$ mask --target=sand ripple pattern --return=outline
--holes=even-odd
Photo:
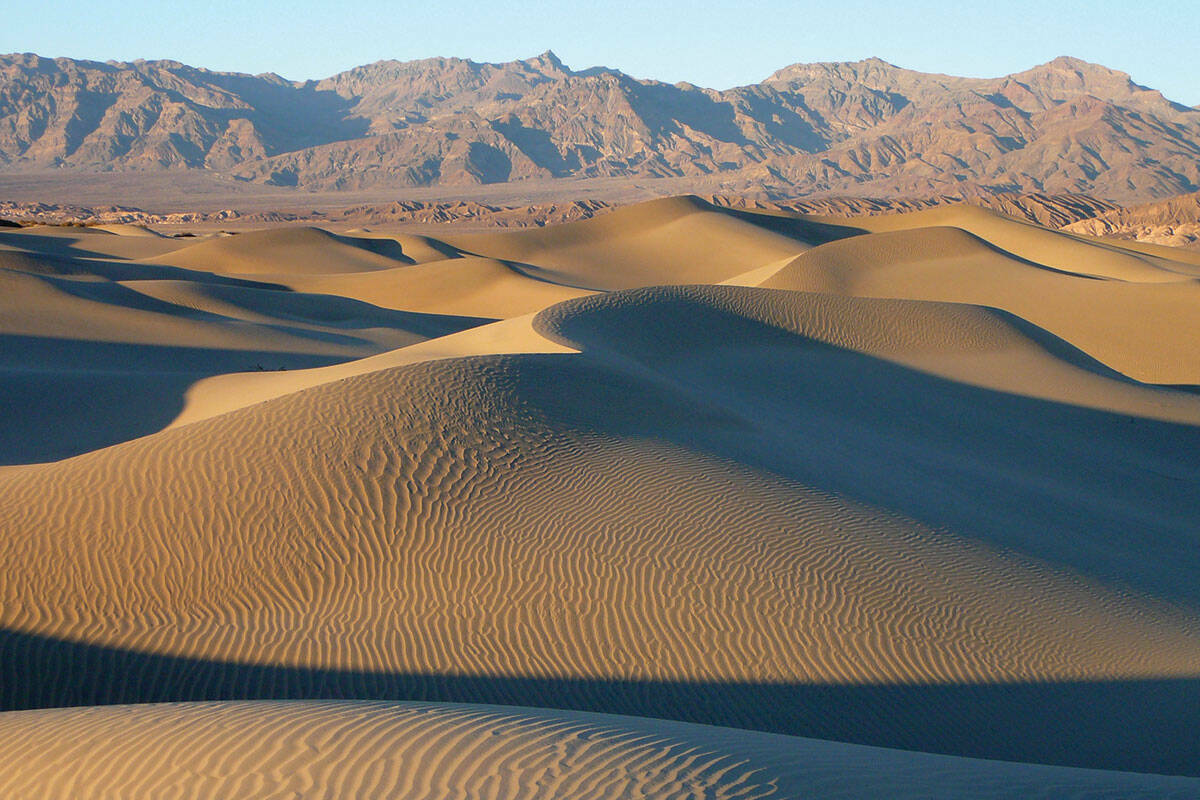
[[[900,349],[989,349],[1011,334],[968,309],[922,325],[930,306],[913,303],[888,316],[875,301],[838,300],[857,315],[834,314],[804,293],[726,287],[626,293],[570,301],[542,319],[543,330],[581,347],[583,353],[472,357],[398,367],[348,378],[66,461],[0,473],[0,623],[25,635],[171,657],[147,663],[131,698],[122,672],[101,670],[82,679],[93,702],[163,698],[154,687],[185,691],[185,659],[258,667],[492,679],[779,685],[773,704],[742,704],[734,690],[706,711],[705,721],[777,729],[781,717],[798,719],[799,732],[818,730],[797,687],[979,685],[1194,678],[1200,659],[1188,483],[1195,478],[1196,429],[1041,405],[935,379],[870,354]],[[1161,754],[1153,728],[1112,731],[1111,726],[1061,741],[982,732],[957,740],[963,752],[1074,763],[1185,768],[1191,756]],[[919,724],[894,720],[886,693],[863,697],[870,718],[859,733],[876,743],[949,742],[971,722],[967,701],[954,700]],[[63,705],[79,687],[46,681],[45,651],[10,637],[3,656],[11,698]],[[1028,450],[1021,422],[1041,412],[1054,450]],[[957,413],[976,402],[993,411],[973,428],[954,428]],[[486,700],[468,679],[449,700]],[[608,709],[598,689],[588,708],[630,711],[629,695]],[[1125,704],[1116,693],[1097,706],[1115,720]],[[1178,482],[1148,477],[1151,467],[1181,476]],[[580,702],[569,687],[555,696],[562,705]],[[1130,565],[1162,562],[1149,577]],[[1096,448],[1116,456],[1097,464]]]
[[[656,800],[759,800],[813,796],[832,798],[907,797],[1188,798],[1200,791],[1200,780],[1014,764],[918,754],[648,719],[508,707],[405,703],[262,702],[123,706],[8,713],[0,717],[0,792],[10,800],[42,798],[310,798],[387,797],[438,800],[505,798],[644,798]]]

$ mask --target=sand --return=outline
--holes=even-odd
[[[902,220],[883,217],[854,221],[886,231],[834,242],[801,257],[761,285],[870,297],[925,299],[984,305],[1007,310],[1080,348],[1113,369],[1145,383],[1200,385],[1200,359],[1195,358],[1194,343],[1200,340],[1200,319],[1192,311],[1200,301],[1200,268],[1186,259],[1174,261],[1104,243],[1092,243],[966,206],[903,215],[937,223],[934,227],[902,228]]]
[[[535,232],[382,239],[295,228],[194,241],[101,233],[0,232],[6,409],[0,512],[0,744],[26,765],[0,774],[11,796],[271,792],[324,797],[391,791],[406,796],[951,796],[1195,794],[1200,759],[1193,731],[1200,702],[1200,551],[1197,546],[1200,428],[1194,264],[972,210],[944,209],[851,222],[721,210],[693,198],[670,198]],[[120,754],[137,744],[144,769]]]
[[[0,716],[0,758],[14,766],[0,775],[0,791],[13,800],[59,796],[227,797],[286,798],[299,797],[508,798],[778,798],[811,796],[925,798],[995,797],[1188,798],[1200,791],[1200,780],[1017,764],[921,754],[636,717],[498,706],[449,704],[308,701],[171,704],[15,712]]]

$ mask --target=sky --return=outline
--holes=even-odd
[[[476,2],[402,1],[218,0],[191,3],[138,0],[51,0],[0,5],[0,51],[103,60],[167,58],[210,69],[255,73],[274,72],[293,80],[325,77],[354,66],[383,59],[407,60],[435,56],[457,56],[480,61],[509,61],[551,50],[575,70],[603,64],[640,77],[721,89],[760,81],[780,67],[799,62],[848,61],[875,56],[908,69],[995,78],[1068,54],[1130,73],[1134,80],[1189,106],[1200,104],[1200,0],[979,1],[975,0],[862,0],[713,2],[698,0],[544,2],[540,0]]]

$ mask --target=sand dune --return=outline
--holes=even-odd
[[[99,230],[103,230],[121,236],[143,237],[154,238],[163,238],[162,235],[143,225],[131,224],[119,224],[105,224],[93,226]]]
[[[155,259],[155,263],[236,274],[315,274],[358,272],[391,268],[404,263],[415,263],[404,253],[402,245],[394,240],[341,236],[316,228],[284,228],[243,233],[233,237],[209,239],[179,249],[167,255]]]
[[[758,225],[746,220],[746,214],[718,208],[695,197],[677,197],[638,204],[588,220],[536,230],[485,234],[460,234],[446,239],[466,252],[538,266],[531,274],[567,286],[603,290],[652,285],[718,282],[808,248],[812,242],[824,240],[817,226],[792,218],[792,237],[776,231],[778,219],[762,214]]]
[[[332,293],[307,293],[276,283],[218,275],[204,269],[179,268],[163,264],[168,256],[147,256],[136,248],[109,247],[111,240],[147,241],[142,237],[124,237],[84,228],[83,233],[33,228],[0,236],[8,249],[0,252],[0,374],[0,393],[6,413],[0,419],[0,464],[54,460],[160,430],[179,413],[189,385],[211,375],[248,371],[300,369],[360,358],[470,328],[490,320],[459,315],[395,310]],[[185,249],[236,241],[233,237],[188,246],[175,240],[149,239]],[[300,231],[301,237],[324,244],[326,235]],[[334,253],[358,250],[334,241]]]
[[[0,775],[0,791],[13,800],[61,795],[82,798],[137,795],[163,798],[253,795],[258,798],[387,796],[442,799],[525,798],[777,798],[814,796],[847,798],[1074,797],[1107,798],[1188,798],[1200,791],[1197,779],[1026,765],[928,755],[633,717],[506,707],[418,703],[259,703],[153,705],[18,712],[0,716],[0,754],[12,767]]]
[[[481,355],[528,353],[554,353],[577,352],[572,348],[552,341],[535,330],[532,323],[535,315],[529,314],[438,338],[378,355],[328,367],[293,371],[238,373],[220,375],[195,382],[188,391],[185,405],[171,426],[183,425],[317,386],[394,367],[442,359]]]
[[[139,236],[121,236],[100,227],[66,227],[38,225],[26,228],[0,231],[0,251],[14,249],[33,249],[37,251],[91,257],[139,258],[166,253],[178,248],[180,241],[165,237]]]
[[[0,554],[7,571],[24,573],[5,585],[4,625],[27,634],[189,659],[387,674],[744,684],[903,685],[1188,678],[1200,653],[1200,627],[1173,604],[1193,601],[1194,556],[1174,552],[1189,544],[1196,427],[1125,417],[966,387],[888,361],[893,353],[992,349],[998,334],[973,318],[936,320],[940,308],[784,292],[727,287],[636,291],[560,303],[534,322],[543,334],[584,350],[578,355],[481,356],[388,368],[331,382],[61,463],[0,475],[8,498],[4,529],[25,532]],[[1048,741],[962,742],[963,754],[1000,756],[1024,747],[1043,760],[1092,765],[1102,758],[1145,770],[1163,758],[1141,738],[1155,723],[1140,719],[1137,733],[1075,731],[1069,757]],[[778,710],[717,705],[706,721],[774,728]],[[964,403],[988,403],[990,420],[969,431],[950,428]],[[942,744],[970,710],[954,709],[923,735]],[[905,744],[893,721],[860,733],[874,743]],[[91,683],[116,700],[123,679],[98,669]],[[152,684],[182,680],[169,663],[146,666]],[[1044,419],[1030,438],[1018,435],[1013,424],[1035,412]],[[1149,468],[1178,475],[1177,488],[1149,478]],[[57,586],[52,607],[29,601],[45,595],[42,580]],[[5,659],[19,665],[31,655],[17,646]],[[1091,465],[1096,451],[1110,453],[1111,463]],[[16,683],[14,695],[43,690]],[[790,701],[802,720],[805,698]]]
[[[556,302],[588,294],[588,290],[565,286],[537,276],[539,269],[489,258],[466,256],[439,260],[383,271],[334,276],[283,279],[287,284],[296,290],[341,295],[384,307],[435,313],[497,318],[505,318],[532,313]]]
[[[882,232],[950,224],[969,232],[1019,257],[1050,266],[1068,264],[1079,274],[1118,280],[1154,283],[1182,281],[1199,276],[1193,255],[1184,251],[1170,258],[1155,256],[1122,243],[1048,230],[1029,222],[1016,220],[998,212],[967,205],[957,205],[926,210],[905,214],[853,219],[856,226],[872,232]]]
[[[1191,734],[1200,697],[1200,548],[1196,548],[1200,395],[1176,384],[1199,383],[1188,263],[1063,236],[993,215],[885,217],[873,234],[836,221],[724,211],[684,197],[540,231],[373,242],[301,228],[207,240],[161,256],[82,255],[35,239],[10,257],[12,360],[4,382],[23,426],[61,427],[79,443],[67,459],[42,464],[46,435],[12,428],[0,492],[0,704],[9,709],[187,700],[354,699],[500,704],[522,709],[257,703],[0,714],[14,747],[47,755],[11,780],[14,793],[72,777],[57,766],[80,737],[95,754],[115,727],[138,732],[129,742],[167,739],[155,759],[192,748],[217,764],[244,751],[210,731],[235,730],[256,748],[237,768],[289,785],[279,767],[310,738],[431,756],[427,773],[367,766],[331,744],[311,776],[315,787],[424,779],[441,792],[759,796],[817,793],[934,795],[968,785],[985,794],[1187,792],[1192,785],[1110,771],[1200,776],[1200,746]],[[148,786],[170,772],[126,773],[98,754],[77,781]],[[234,354],[268,351],[327,360],[310,368],[247,372]],[[89,367],[86,347],[107,346],[103,371]],[[598,725],[608,750],[584,747]]]
[[[973,225],[978,234],[945,225],[896,230],[832,242],[805,253],[764,281],[761,286],[871,297],[925,299],[983,305],[1004,309],[1064,339],[1115,370],[1139,381],[1168,384],[1200,384],[1200,362],[1193,345],[1200,340],[1200,319],[1192,311],[1200,301],[1200,281],[1184,275],[1192,267],[1181,261],[1162,264],[1165,259],[1122,253],[1072,240],[1062,246],[1067,250],[1092,247],[1079,258],[1046,259],[1046,249],[1029,245],[1032,240],[1016,239],[1028,225],[1006,220],[992,220],[977,210],[969,216],[988,219],[989,225]],[[1039,237],[1062,236],[1051,231],[1036,231]]]

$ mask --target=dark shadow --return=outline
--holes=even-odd
[[[170,423],[181,412],[187,388],[202,378],[225,373],[304,369],[349,361],[354,356],[158,345],[0,334],[0,454],[0,465],[58,460],[156,432]],[[253,326],[291,336],[302,350],[304,340],[357,348],[363,355],[382,349],[368,337],[388,329],[431,340],[495,321],[491,319],[394,310],[343,297],[279,291],[269,285],[215,283],[204,287],[207,294],[224,303],[276,320],[256,322]],[[41,275],[61,291],[104,306],[133,309],[235,330],[249,325],[234,318],[168,303],[111,282],[76,281]]]
[[[1013,111],[1024,118],[1030,117],[1029,113],[1018,107],[1006,96],[999,91],[989,93],[985,93],[977,91],[972,91],[971,93],[992,104],[1000,108]]]
[[[86,341],[2,334],[0,342],[0,443],[0,465],[43,462],[62,459],[157,432],[172,422],[182,410],[186,391],[197,380],[221,373],[302,369],[347,361],[344,357],[268,351],[227,350]]]
[[[157,317],[198,324],[194,331],[269,332],[290,337],[283,351],[154,345],[26,335],[0,335],[0,465],[54,461],[160,431],[180,414],[187,389],[200,379],[223,373],[302,369],[338,363],[424,338],[436,338],[488,323],[493,319],[393,310],[346,297],[297,292],[280,285],[155,264],[0,251],[0,270],[26,274],[103,311],[129,310],[146,316],[125,319],[127,326]],[[159,299],[136,290],[138,281],[188,281],[202,294],[228,306],[244,309],[252,322],[241,320],[237,312],[219,313]],[[396,241],[336,238],[393,257],[402,248]],[[318,342],[325,355],[306,352],[308,342]],[[340,354],[328,355],[329,345],[347,349]]]
[[[146,654],[0,630],[0,710],[173,701],[276,699],[351,699],[465,702],[569,709],[687,721],[910,750],[1015,761],[1166,774],[1200,775],[1200,737],[1195,736],[1196,709],[1200,707],[1200,679],[1163,679],[1038,683],[923,685],[816,685],[812,684],[489,677],[331,670],[252,665]]]
[[[154,433],[168,426],[182,410],[185,393],[194,382],[207,375],[179,373],[32,372],[0,370],[0,406],[5,412],[0,418],[0,466],[56,461]]]
[[[828,134],[819,132],[814,123],[828,130],[828,123],[808,107],[801,95],[783,91],[774,86],[759,85],[740,88],[738,92],[739,111],[755,120],[769,136],[771,143],[780,142],[797,151],[810,154],[826,150],[834,143]]]
[[[1184,384],[1159,384],[1160,388],[1167,389],[1173,391],[1177,391],[1200,396],[1200,385]]]
[[[551,172],[553,177],[566,177],[581,166],[576,153],[572,152],[572,157],[567,158],[554,143],[547,131],[526,127],[517,115],[511,115],[505,118],[491,122],[492,128],[502,135],[528,157],[538,166]]]
[[[373,346],[371,341],[342,331],[389,329],[414,333],[431,339],[496,321],[491,318],[472,317],[390,309],[344,296],[302,292],[285,289],[219,284],[199,285],[198,291],[225,304],[244,309],[250,314],[267,318],[253,323],[211,311],[173,303],[139,292],[122,283],[103,281],[80,281],[54,276],[38,275],[40,279],[64,294],[110,308],[121,308],[223,326],[263,328],[299,338],[353,347]]]
[[[299,181],[297,171],[289,169],[285,169],[271,172],[269,176],[264,182],[266,185],[284,187],[296,187]]]
[[[321,366],[351,360],[349,356],[326,355],[299,352],[242,350],[97,341],[3,334],[0,338],[0,369],[37,371],[64,370],[107,372],[183,373],[190,375],[286,368],[293,369]],[[214,365],[220,365],[222,369],[214,370]]]
[[[817,221],[786,212],[754,211],[723,207],[713,205],[712,209],[771,231],[811,244],[816,245],[870,233],[866,230],[849,224],[838,224]]]
[[[349,345],[367,345],[369,340],[337,333],[343,331],[388,329],[413,333],[428,338],[436,338],[494,322],[493,318],[464,316],[393,309],[338,295],[214,285],[205,288],[205,294],[226,303],[280,321],[275,323],[259,322],[259,326],[302,338]],[[193,311],[194,318],[227,324],[240,324],[238,320],[204,311]],[[288,321],[332,330],[318,330],[286,324]],[[182,316],[180,307],[163,303],[171,312]]]
[[[0,243],[38,255],[54,256],[74,258],[121,260],[109,254],[89,250],[75,246],[87,241],[91,236],[112,235],[108,234],[88,233],[74,226],[61,226],[60,230],[77,230],[79,234],[72,236],[55,236],[32,233],[23,228],[20,232],[0,231]]]
[[[506,182],[510,177],[512,169],[512,164],[509,156],[496,147],[480,142],[471,142],[468,147],[468,152],[465,162],[466,171],[485,184]]]
[[[76,107],[73,115],[63,128],[63,157],[70,158],[81,147],[87,136],[97,129],[108,111],[120,99],[117,93],[104,93],[84,90],[74,92]]]
[[[702,90],[655,82],[641,83],[623,76],[621,80],[625,98],[657,138],[684,132],[681,124],[717,140],[747,148],[755,147],[739,127],[733,105],[714,98]]]
[[[608,294],[560,304],[536,320],[539,331],[583,348],[583,355],[543,354],[505,357],[522,412],[552,421],[558,430],[587,432],[611,439],[657,439],[773,473],[786,480],[922,521],[938,532],[973,539],[1005,552],[1034,557],[1080,576],[1200,609],[1200,536],[1195,523],[1200,470],[1200,428],[981,389],[810,339],[732,309],[740,297],[759,310],[794,293],[715,287],[673,287]],[[537,706],[648,716],[956,755],[1130,771],[1200,775],[1200,737],[1195,736],[1200,678],[919,685],[875,685],[519,678],[293,668],[161,656],[0,631],[0,709],[159,701],[288,698],[405,699]]]
[[[199,87],[214,87],[232,93],[249,107],[204,108],[203,113],[206,119],[228,122],[241,118],[249,120],[261,135],[270,155],[297,150],[318,145],[358,138],[368,134],[369,120],[354,114],[355,98],[343,96],[330,89],[323,89],[314,81],[297,84],[274,75],[252,75],[216,72],[180,65],[168,70]],[[159,85],[158,90],[168,92],[176,101],[191,105],[191,100]]]
[[[47,250],[0,251],[0,268],[44,276],[97,276],[112,281],[165,280],[185,281],[200,284],[209,284],[281,291],[292,291],[289,287],[276,283],[147,262],[123,260],[107,255],[86,256],[83,252],[64,248],[55,253],[52,247]],[[27,236],[23,238],[45,239],[52,243],[62,241],[54,237]]]
[[[377,254],[381,255],[396,261],[400,264],[410,265],[416,263],[413,258],[404,253],[402,244],[397,240],[386,238],[377,238],[347,234],[340,234],[324,231],[338,242]]]
[[[419,236],[424,244],[442,255],[447,259],[460,257],[464,255],[469,255],[468,252],[432,236]]]
[[[912,243],[908,239],[930,229],[948,228],[969,238],[974,245],[1003,257],[1008,260],[1034,269],[1077,280],[1104,281],[1109,279],[1072,271],[1040,263],[1029,259],[1002,248],[964,229],[949,225],[937,225],[920,228],[872,233],[849,227],[830,225],[829,228],[834,228],[832,235],[836,236],[839,230],[850,231],[857,230],[872,237],[877,242],[889,241],[893,243],[895,250],[911,258]],[[764,288],[786,288],[786,280],[781,285],[774,282],[787,274],[782,271],[763,284]],[[851,238],[857,234],[846,233],[839,238]],[[800,270],[804,269],[804,262],[800,261],[795,264]]]

